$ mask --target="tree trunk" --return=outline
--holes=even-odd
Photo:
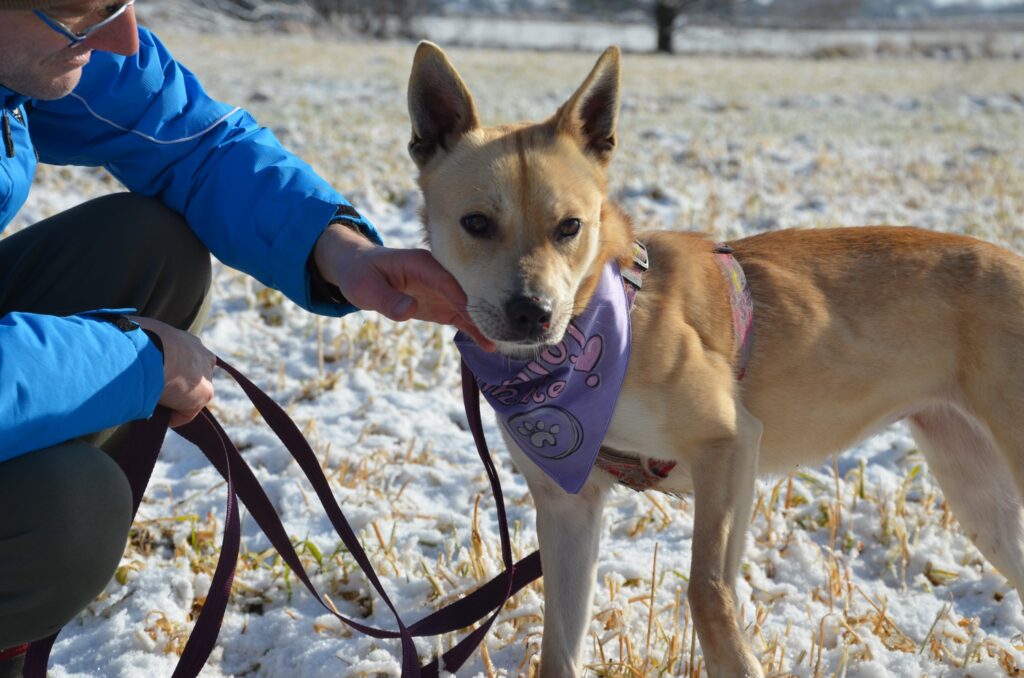
[[[656,0],[655,5],[655,16],[657,35],[657,52],[666,53],[672,54],[673,50],[673,33],[675,22],[679,12],[679,8],[677,4],[671,0]]]

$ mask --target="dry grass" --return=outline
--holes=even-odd
[[[613,167],[613,190],[637,221],[646,225],[707,230],[726,237],[768,228],[878,222],[911,223],[976,235],[1024,250],[1024,140],[1020,132],[1024,70],[1012,62],[800,61],[626,56],[621,149]],[[919,455],[910,454],[897,464],[894,476],[874,477],[863,463],[841,474],[839,464],[759,482],[741,585],[743,619],[768,676],[844,676],[870,661],[897,666],[899,655],[925,657],[936,670],[966,675],[977,662],[1021,676],[1024,637],[990,632],[994,622],[971,614],[963,581],[979,581],[996,596],[1014,597],[966,540]],[[416,504],[417,484],[447,474],[455,463],[445,441],[391,433],[370,415],[381,403],[370,399],[345,411],[347,439],[331,438],[317,407],[335,407],[350,374],[367,373],[393,393],[456,391],[456,355],[446,331],[416,323],[401,326],[376,318],[315,319],[228,268],[218,267],[211,331],[238,322],[241,339],[232,357],[292,413],[297,414],[345,511],[357,513],[361,540],[378,572],[393,581],[422,580],[427,586],[415,604],[434,610],[499,573],[500,559],[482,474],[475,475],[465,520]],[[405,148],[408,133],[403,101],[412,45],[311,43],[307,37],[178,35],[169,33],[169,43],[217,96],[244,104],[358,204],[370,204],[401,243],[415,243],[416,186]],[[705,676],[685,596],[692,508],[685,499],[617,494],[608,513],[603,561],[588,642],[588,676]],[[486,121],[543,117],[571,92],[592,63],[591,55],[526,53],[513,55],[483,51],[457,51],[452,55],[476,94]],[[168,486],[167,512],[138,520],[115,586],[100,598],[129,597],[134,574],[164,562],[187,562],[194,574],[213,575],[222,524],[213,514],[194,508],[222,495],[221,485],[213,485],[179,496]],[[540,643],[542,586],[536,582],[507,606],[475,665],[482,675],[536,675]],[[342,544],[293,534],[293,542],[314,581],[348,615],[373,617],[379,604]],[[272,550],[242,551],[231,607],[252,617],[282,606],[292,616],[296,578]],[[144,619],[143,642],[153,652],[180,653],[186,631],[204,597],[197,593],[186,619],[155,609]],[[41,184],[57,188],[39,199],[39,210],[57,209],[59,186],[87,195],[110,190],[103,174],[46,169]],[[516,483],[508,498],[517,523],[513,549],[518,559],[536,547],[529,498],[506,467],[502,474]],[[904,628],[903,615],[867,584],[878,580],[909,606],[926,594],[939,603],[929,628]],[[259,416],[227,386],[216,410],[233,435],[251,438]],[[310,633],[347,643],[351,633],[328,617],[316,617]],[[257,469],[276,482],[291,482],[257,440]],[[960,560],[922,556],[920,542],[943,545]],[[297,335],[312,349],[298,354],[288,340]],[[309,516],[318,512],[314,496],[305,489]],[[646,554],[642,563],[625,562],[637,551]],[[432,541],[415,535],[430,529],[438,536]]]
[[[1024,638],[989,636],[979,618],[957,614],[950,602],[941,608],[924,636],[903,629],[891,613],[890,601],[865,591],[850,572],[864,550],[875,554],[877,573],[898,589],[947,590],[959,577],[990,569],[971,546],[963,547],[968,559],[951,568],[927,563],[913,579],[911,557],[921,536],[964,544],[965,538],[916,452],[904,459],[897,484],[873,482],[862,464],[841,476],[836,465],[759,483],[750,531],[752,543],[742,570],[750,588],[743,619],[769,676],[842,676],[862,662],[879,659],[879,652],[921,655],[950,670],[960,670],[989,657],[1009,675],[1024,675]],[[469,534],[454,529],[446,515],[421,514],[401,500],[411,481],[395,482],[410,465],[444,468],[446,463],[435,451],[436,441],[404,440],[402,449],[374,446],[372,429],[364,425],[349,451],[333,450],[330,442],[318,441],[323,467],[346,512],[368,503],[381,511],[359,534],[375,568],[384,577],[425,580],[430,587],[423,601],[433,610],[457,599],[500,572],[500,555],[494,529],[480,525],[482,492],[475,497]],[[613,530],[613,539],[655,544],[646,576],[606,576],[600,581],[588,643],[588,676],[705,676],[685,597],[686,571],[659,566],[658,550],[690,548],[667,535],[693,518],[688,501],[655,494],[619,496],[630,512]],[[326,332],[322,342],[324,375],[306,383],[285,377],[280,391],[299,402],[330,392],[338,373],[358,368],[399,378],[402,389],[452,379],[454,357],[439,338],[425,344],[416,334],[377,320],[360,323],[349,319],[331,322],[337,331]],[[211,576],[216,563],[219,524],[212,515],[191,514],[185,497],[179,514],[137,522],[118,581],[130,587],[129,575],[162,547],[169,557],[187,559],[193,571]],[[543,587],[537,582],[507,605],[481,656],[483,674],[536,676],[542,618],[537,603]],[[317,585],[350,616],[370,617],[378,602],[341,542],[317,542],[295,535],[292,541]],[[233,590],[233,606],[253,614],[293,600],[295,577],[272,550],[242,553]],[[820,584],[800,585],[795,593],[762,588],[793,558],[804,559],[811,548],[824,575]],[[160,651],[181,653],[187,627],[156,610],[146,619],[145,632]],[[765,628],[782,599],[806,607],[802,626],[814,629],[802,639],[792,632],[792,622]],[[412,519],[432,523],[446,536],[444,544],[410,543],[401,526]],[[319,618],[314,633],[345,640],[351,633],[329,618]],[[535,547],[532,529],[527,538],[516,524],[514,555],[518,560]],[[493,655],[520,657],[515,666],[494,666]],[[852,525],[853,518],[877,517],[874,528]],[[528,495],[511,503],[529,506]],[[442,647],[458,639],[453,636],[441,640]],[[311,497],[308,511],[319,511]]]

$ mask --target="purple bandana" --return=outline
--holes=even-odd
[[[502,425],[526,454],[560,486],[569,493],[577,493],[585,483],[596,460],[612,417],[628,366],[630,346],[630,329],[628,305],[618,265],[610,261],[603,270],[596,290],[586,310],[571,320],[563,340],[557,345],[547,347],[533,360],[517,360],[482,350],[462,332],[455,337],[457,346],[476,378],[482,393],[495,411]]]

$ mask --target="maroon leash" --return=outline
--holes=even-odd
[[[442,662],[445,671],[454,672],[472,655],[511,596],[542,575],[538,551],[513,563],[506,513],[499,478],[488,450],[481,422],[478,387],[466,365],[462,365],[463,396],[470,429],[488,476],[496,504],[504,572],[470,594],[406,627],[333,495],[316,455],[286,413],[269,397],[231,366],[218,358],[217,364],[235,379],[303,471],[321,501],[332,526],[394,616],[398,631],[368,626],[339,614],[319,593],[308,576],[273,506],[248,465],[211,413],[205,409],[190,423],[174,430],[197,446],[225,479],[227,486],[227,510],[221,552],[205,605],[201,611],[172,678],[193,678],[203,668],[215,644],[229,599],[240,542],[240,526],[237,503],[240,499],[287,565],[327,611],[352,628],[376,638],[401,638],[403,678],[438,677]],[[149,420],[133,423],[128,450],[120,462],[133,492],[133,517],[139,506],[168,427],[170,412],[160,407]],[[421,666],[412,638],[449,633],[469,626],[487,616],[485,621],[441,657]],[[26,658],[24,678],[45,678],[50,652],[58,633],[32,644]]]

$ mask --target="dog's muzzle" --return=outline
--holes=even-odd
[[[553,312],[550,300],[533,296],[519,296],[511,299],[505,305],[505,314],[510,336],[507,340],[514,341],[536,341],[543,337],[550,330]]]

